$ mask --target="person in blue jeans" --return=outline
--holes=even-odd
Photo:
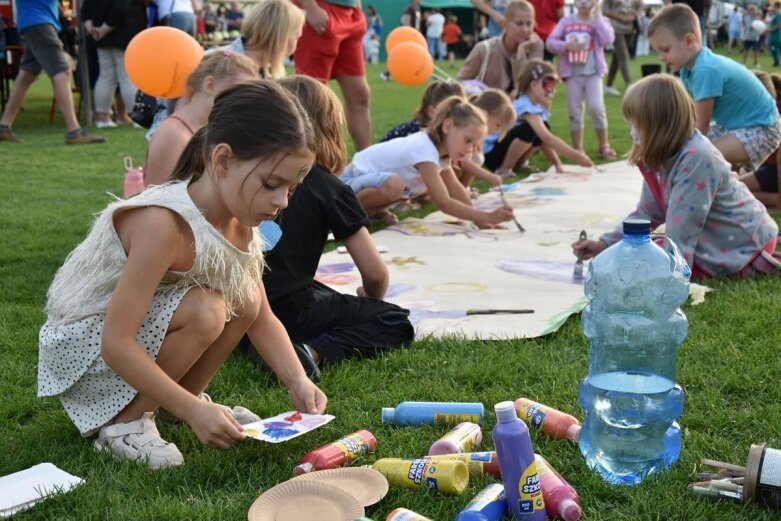
[[[200,9],[195,0],[157,0],[159,17],[162,24],[179,29],[189,34],[194,38],[196,35],[196,17],[195,13]]]

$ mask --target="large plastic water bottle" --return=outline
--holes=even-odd
[[[680,307],[688,297],[690,270],[674,243],[667,238],[672,253],[668,253],[650,240],[650,222],[643,220],[624,221],[624,238],[595,257],[589,265],[584,292],[590,301],[582,314],[582,330],[591,342],[588,376],[580,383],[579,400],[587,415],[580,434],[579,446],[589,465],[611,483],[637,484],[651,474],[667,468],[678,459],[681,447],[681,434],[676,419],[681,415],[683,407],[683,391],[675,382],[678,347],[686,337],[689,325]]]

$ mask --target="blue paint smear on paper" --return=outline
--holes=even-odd
[[[299,431],[294,429],[282,428],[268,428],[263,431],[263,434],[275,440],[284,439],[292,437],[299,434]]]
[[[397,284],[391,284],[389,287],[385,296],[386,298],[390,298],[395,297],[416,289],[415,285],[403,283]]]
[[[507,272],[513,273],[533,279],[582,285],[584,281],[584,277],[574,274],[574,261],[570,263],[530,259],[505,259],[498,262],[496,266],[500,269]]]
[[[338,263],[328,264],[322,265],[317,268],[317,273],[328,274],[333,274],[346,273],[351,271],[355,268],[355,264],[350,262],[346,262],[344,263]]]

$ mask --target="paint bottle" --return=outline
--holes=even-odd
[[[456,425],[462,422],[471,422],[481,424],[484,408],[482,403],[436,402],[406,402],[400,403],[394,408],[382,408],[382,423],[391,423],[402,426],[411,425],[431,424]]]
[[[769,448],[764,444],[752,444],[750,449],[746,467],[743,494],[743,499],[776,509],[781,511],[781,450]]]
[[[446,434],[432,444],[428,453],[429,456],[470,452],[472,450],[479,447],[482,442],[482,432],[480,426],[471,422],[462,422],[452,429]]]
[[[385,521],[432,521],[432,520],[417,513],[412,511],[405,508],[398,508],[389,513]]]
[[[498,521],[502,519],[507,511],[507,503],[505,499],[504,485],[497,483],[490,484],[477,494],[470,502],[456,517],[454,521]]]
[[[466,464],[456,460],[435,461],[425,458],[415,459],[383,458],[375,462],[371,467],[383,474],[391,483],[409,488],[430,488],[439,493],[461,495],[465,490],[469,481],[469,474]]]
[[[494,450],[487,452],[477,452],[457,454],[450,454],[434,456],[424,456],[424,458],[441,461],[446,460],[456,460],[464,462],[469,470],[470,476],[475,477],[489,475],[497,478],[501,478],[501,473],[496,453]]]
[[[568,439],[577,444],[581,427],[580,423],[575,417],[544,405],[522,397],[515,401],[515,406],[518,416],[530,426],[535,428],[543,432],[548,435],[558,439]]]
[[[575,489],[556,471],[550,465],[543,457],[538,454],[535,457],[547,513],[549,517],[554,518],[558,517],[566,521],[578,521],[582,514],[579,497]]]
[[[143,191],[144,189],[144,180],[142,168],[133,166],[131,157],[124,157],[125,173],[123,187],[123,198],[126,199]]]
[[[315,470],[322,470],[335,468],[347,465],[362,456],[372,453],[376,449],[377,440],[368,430],[359,430],[332,443],[320,447],[306,454],[299,465],[294,468],[294,473],[298,475]]]
[[[546,521],[545,505],[528,428],[525,423],[517,418],[513,401],[505,401],[495,405],[495,409],[497,420],[493,430],[493,438],[501,470],[508,506],[514,518],[519,519],[538,521]]]

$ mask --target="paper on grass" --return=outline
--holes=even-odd
[[[290,411],[256,422],[250,423],[243,425],[244,433],[248,436],[261,441],[265,441],[271,443],[280,443],[299,436],[328,423],[335,418],[333,415],[324,415],[301,413],[294,411]]]
[[[81,484],[84,480],[68,473],[49,463],[41,463],[30,468],[0,478],[0,518],[7,518],[24,509],[30,508],[38,501],[60,492],[66,492]]]

